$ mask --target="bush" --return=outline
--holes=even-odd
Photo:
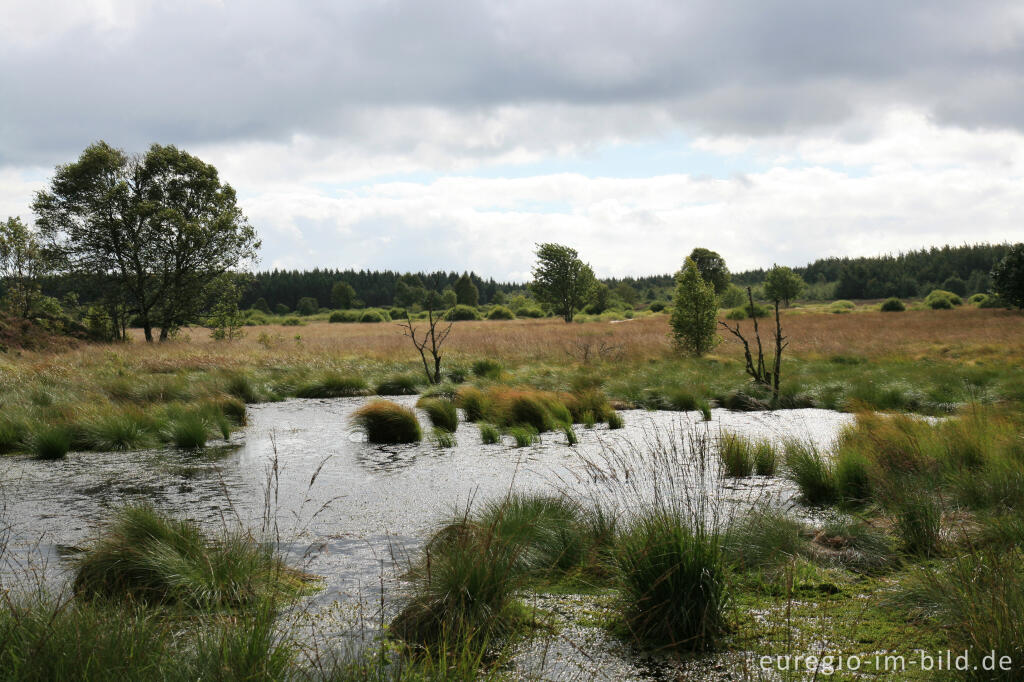
[[[933,309],[949,309],[962,304],[962,299],[955,293],[943,290],[937,289],[931,292],[926,296],[924,301],[926,305]]]
[[[198,609],[233,607],[253,603],[282,589],[290,580],[298,582],[298,574],[287,569],[274,555],[269,546],[244,536],[233,537],[214,543],[204,536],[195,523],[164,518],[148,507],[128,507],[119,511],[114,522],[101,537],[77,559],[73,584],[75,593],[83,597],[124,598],[143,604],[176,604]],[[294,582],[291,591],[296,591]]]
[[[785,464],[790,478],[799,488],[805,502],[811,505],[825,505],[835,501],[837,493],[834,472],[822,455],[813,444],[797,440],[787,440],[784,449]]]
[[[299,299],[296,307],[296,311],[299,315],[306,316],[316,314],[319,310],[319,303],[314,297],[303,297]]]
[[[750,476],[753,472],[754,465],[750,442],[742,436],[726,432],[721,434],[719,441],[719,453],[726,476],[737,478]]]
[[[410,409],[389,401],[379,400],[369,403],[356,411],[352,418],[353,424],[363,430],[369,443],[388,444],[414,443],[421,440],[422,436],[421,428],[414,412]]]
[[[281,323],[282,326],[303,326],[304,323],[297,317],[287,317],[282,320]]]
[[[329,323],[354,323],[360,321],[360,315],[359,311],[353,310],[341,310],[332,312],[328,319]]]
[[[649,305],[649,310],[655,313],[664,311],[666,307],[664,303],[655,301]]]
[[[546,316],[544,311],[540,308],[535,306],[527,306],[519,308],[514,311],[516,317],[523,318],[542,318]]]
[[[488,312],[487,317],[488,320],[510,320],[515,319],[515,315],[509,308],[499,305],[494,307]]]
[[[884,301],[881,305],[880,310],[884,312],[901,312],[906,310],[905,304],[899,298],[893,297]]]
[[[746,309],[742,307],[738,307],[730,310],[726,315],[726,319],[736,321],[748,319],[748,315]]]
[[[418,393],[418,387],[420,380],[418,375],[407,374],[403,375],[393,375],[378,383],[375,389],[375,393],[382,396],[399,395],[414,395]]]
[[[438,428],[452,433],[457,430],[458,422],[458,414],[455,404],[451,401],[439,398],[421,398],[417,405],[426,412],[433,425]]]
[[[857,307],[852,301],[841,299],[832,302],[829,306],[829,311],[836,314],[842,314],[851,312]]]
[[[460,304],[453,307],[445,314],[444,319],[451,321],[466,321],[479,320],[482,318],[476,308],[469,306]]]
[[[985,297],[978,305],[979,308],[987,309],[1000,308],[1008,308],[1009,306],[999,295],[991,294]]]
[[[283,304],[279,303],[274,306],[273,310],[275,315],[281,316],[288,315],[291,311],[289,307]]]
[[[403,320],[407,317],[407,312],[405,308],[397,307],[393,307],[388,310],[389,317],[393,320]]]
[[[663,510],[650,510],[640,514],[620,539],[615,561],[622,598],[620,604],[624,620],[634,638],[641,644],[690,650],[705,650],[713,647],[725,630],[725,611],[728,599],[726,572],[718,534],[703,527],[691,525],[677,515]]]
[[[363,312],[359,319],[359,322],[364,323],[377,323],[390,321],[390,318],[386,312],[372,309]]]
[[[342,374],[337,372],[327,372],[321,376],[299,387],[294,394],[299,398],[330,398],[359,396],[368,394],[368,384],[362,377]]]
[[[968,303],[975,305],[979,305],[985,301],[988,297],[988,294],[982,293],[975,293],[968,298]]]

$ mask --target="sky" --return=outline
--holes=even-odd
[[[233,187],[263,242],[258,269],[323,267],[410,270],[469,270],[504,281],[528,279],[537,242],[571,244],[601,277],[672,273],[696,245],[719,251],[734,272],[776,264],[802,265],[819,257],[891,253],[934,245],[1024,241],[1024,5],[1015,1],[632,0],[561,2],[554,0],[395,0],[264,2],[260,0],[33,0],[0,0],[0,216],[31,217],[32,194],[45,187],[56,165],[70,162],[95,140],[139,153],[155,142],[176,145],[213,164]]]

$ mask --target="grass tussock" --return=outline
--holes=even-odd
[[[75,593],[82,598],[128,599],[140,604],[172,604],[199,609],[224,608],[250,604],[284,589],[296,590],[298,575],[286,568],[269,547],[244,536],[229,537],[217,542],[210,541],[194,523],[164,518],[149,507],[128,507],[119,511],[115,520],[102,536],[77,559],[73,585]]]
[[[453,433],[457,430],[458,424],[458,414],[456,406],[452,401],[441,398],[422,398],[417,402],[417,406],[425,411],[434,427],[448,432]]]
[[[826,454],[821,452],[813,443],[796,439],[789,439],[784,446],[784,459],[788,477],[799,487],[803,500],[808,504],[817,506],[834,503],[837,498],[837,489],[834,472]]]
[[[754,471],[754,456],[752,443],[745,437],[729,432],[723,432],[719,438],[719,454],[723,467],[724,474],[728,477],[739,478],[751,476]]]
[[[376,400],[356,410],[352,418],[352,423],[366,434],[368,442],[379,444],[395,444],[419,442],[422,438],[422,431],[414,411],[390,401]]]
[[[479,423],[479,430],[482,443],[486,445],[500,443],[501,439],[500,431],[493,424],[485,423]]]
[[[332,398],[358,396],[365,395],[369,392],[366,380],[360,376],[344,374],[336,372],[327,372],[303,384],[296,389],[295,396],[299,398]]]
[[[30,445],[32,453],[37,459],[46,460],[54,460],[63,459],[71,449],[73,440],[71,429],[65,425],[58,424],[51,426],[39,426],[32,433],[30,439]]]
[[[208,436],[208,426],[201,416],[194,414],[184,414],[174,420],[170,426],[170,439],[175,446],[182,449],[196,449],[205,447]]]
[[[421,379],[418,375],[408,374],[400,374],[391,376],[376,384],[374,392],[380,396],[415,395],[419,393],[419,386],[421,383]]]

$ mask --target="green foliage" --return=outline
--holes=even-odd
[[[456,406],[452,401],[440,398],[421,398],[417,404],[417,406],[424,410],[435,427],[452,433],[457,430],[458,422],[458,415]]]
[[[777,567],[808,552],[809,543],[804,536],[804,525],[781,510],[768,506],[754,508],[745,514],[729,528],[723,541],[724,555],[731,564],[743,569],[761,569]]]
[[[362,314],[359,310],[338,310],[331,313],[328,319],[329,323],[355,323],[360,321]]]
[[[464,321],[479,320],[482,318],[476,308],[460,304],[449,310],[444,316],[444,320],[457,321]]]
[[[500,432],[494,425],[487,423],[480,423],[479,428],[482,444],[495,444],[500,443]]]
[[[852,312],[856,308],[856,304],[852,301],[840,299],[832,302],[829,306],[829,312],[836,314],[843,314]]]
[[[195,609],[228,608],[254,603],[267,596],[282,592],[289,581],[296,581],[295,573],[285,568],[269,547],[247,536],[233,536],[216,543],[204,536],[196,524],[162,517],[149,507],[126,507],[118,512],[115,520],[102,536],[75,561],[74,591],[83,598],[125,599],[144,604],[175,604]]]
[[[906,310],[905,304],[898,298],[892,297],[884,301],[880,306],[880,310],[884,312],[902,312]]]
[[[1017,243],[1010,248],[1008,253],[993,267],[991,275],[993,291],[1005,302],[1020,309],[1024,309],[1024,243]]]
[[[497,361],[489,358],[477,359],[472,363],[471,370],[474,375],[481,378],[495,379],[499,378],[503,369],[502,365]]]
[[[170,428],[170,438],[176,447],[183,449],[195,449],[204,447],[208,436],[207,423],[197,414],[183,414],[173,421]]]
[[[694,263],[700,274],[701,279],[712,286],[716,296],[723,295],[728,289],[730,282],[730,274],[723,258],[716,252],[700,247],[693,249],[687,260]]]
[[[487,315],[487,320],[510,320],[515,319],[515,315],[508,307],[497,305],[490,310]]]
[[[738,307],[731,309],[726,315],[727,320],[735,321],[744,320],[748,318],[747,309],[750,307],[748,306]]]
[[[295,390],[295,396],[299,398],[333,398],[366,395],[368,391],[368,385],[365,379],[356,375],[343,374],[335,371],[329,371],[302,384]]]
[[[52,259],[48,257],[40,242],[38,235],[16,217],[12,217],[0,223],[0,282],[3,286],[0,290],[3,294],[0,302],[17,317],[29,319],[39,312],[38,308],[43,298],[40,289],[40,279],[49,273],[52,268]]]
[[[932,491],[915,488],[909,490],[894,503],[895,511],[896,531],[903,544],[904,549],[911,554],[923,556],[933,556],[939,554],[942,511],[940,501]]]
[[[592,269],[580,260],[576,251],[569,247],[551,243],[540,244],[536,253],[538,260],[532,271],[534,279],[529,288],[538,300],[551,306],[555,313],[563,317],[566,322],[571,322],[577,310],[581,309],[588,300],[596,283]],[[516,309],[516,315],[520,317],[529,316]]]
[[[473,282],[468,273],[464,273],[455,283],[453,289],[456,296],[456,304],[471,307],[476,307],[479,302],[479,296],[477,287]]]
[[[600,314],[608,309],[611,291],[607,284],[601,282],[597,282],[592,290],[588,304],[584,310],[589,314]]]
[[[835,473],[837,492],[840,499],[849,504],[862,504],[872,499],[873,489],[870,472],[870,460],[859,450],[853,447],[840,448],[836,456]]]
[[[719,305],[723,308],[737,308],[742,306],[747,303],[747,297],[746,292],[741,288],[731,283],[719,297]]]
[[[473,386],[460,387],[456,393],[455,400],[456,406],[464,410],[467,421],[473,422],[477,422],[483,419],[488,410],[486,398],[483,392]]]
[[[507,432],[513,438],[516,447],[527,447],[538,441],[538,429],[532,425],[526,424],[519,424],[507,428]]]
[[[717,533],[665,510],[646,510],[632,521],[618,543],[615,559],[621,595],[622,616],[633,637],[642,645],[687,650],[705,650],[715,647],[726,628],[725,612],[729,598],[727,577],[720,540]]]
[[[330,299],[332,307],[343,310],[355,307],[356,297],[356,293],[353,287],[348,283],[344,281],[338,281],[332,286]]]
[[[422,437],[421,428],[414,412],[410,409],[389,401],[376,400],[358,409],[352,417],[352,422],[366,434],[368,442],[379,444],[395,444],[419,442]]]
[[[308,316],[316,314],[319,310],[319,303],[316,298],[307,296],[300,298],[296,306],[296,311],[299,315]]]
[[[277,303],[274,307],[274,314],[281,316],[288,315],[292,310],[286,305],[281,303]]]
[[[733,433],[723,432],[719,439],[719,454],[726,476],[737,478],[747,477],[753,474],[754,468],[754,462],[752,445],[748,439]]]
[[[962,297],[966,295],[967,291],[966,283],[958,275],[953,275],[946,279],[942,284],[941,289],[951,292]]]
[[[665,310],[665,304],[661,302],[656,301],[649,305],[649,310],[656,313]]]
[[[786,307],[800,294],[806,284],[801,277],[788,267],[775,265],[767,273],[763,288],[765,297],[771,301],[783,303]]]
[[[271,314],[271,310],[265,298],[261,297],[252,304],[252,309],[263,313],[267,315]]]
[[[359,322],[364,323],[377,323],[390,321],[386,312],[372,309],[364,311],[359,319]]]
[[[211,328],[211,338],[220,341],[231,341],[240,338],[245,334],[242,330],[243,318],[238,306],[242,291],[240,278],[233,274],[224,273],[209,283],[208,292],[213,302],[212,310],[206,324]]]
[[[837,487],[834,471],[821,452],[811,443],[794,439],[786,440],[784,448],[784,460],[789,478],[798,486],[805,502],[811,505],[821,505],[833,503],[837,497]]]
[[[762,439],[753,443],[753,452],[755,472],[759,475],[764,476],[774,476],[777,466],[777,453],[775,447],[771,441],[766,439]]]
[[[30,447],[36,459],[53,460],[64,458],[71,448],[72,442],[72,433],[66,425],[41,425],[32,430],[30,441]]]
[[[436,447],[444,449],[445,448],[451,448],[456,446],[457,442],[454,432],[447,430],[447,429],[435,426],[432,431],[431,437]]]
[[[717,324],[717,305],[714,287],[703,280],[698,269],[693,260],[687,259],[686,263],[678,275],[673,311],[670,320],[673,338],[677,347],[685,352],[699,356],[711,350],[718,340],[715,331]]]
[[[937,289],[932,291],[926,296],[924,301],[926,305],[933,309],[949,309],[962,304],[962,299],[957,294],[947,291]]]
[[[304,322],[300,318],[296,317],[285,317],[281,322],[281,326],[303,326]]]
[[[410,374],[402,374],[398,375],[393,375],[378,383],[375,388],[375,393],[380,396],[401,395],[414,395],[418,393],[420,381],[418,375]]]
[[[571,446],[578,444],[578,438],[571,424],[562,424],[562,430],[566,438],[567,444]]]

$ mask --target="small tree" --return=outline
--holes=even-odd
[[[789,307],[791,301],[799,295],[805,286],[803,279],[788,267],[775,265],[767,272],[763,288],[765,297],[772,301],[782,301],[785,307]]]
[[[687,258],[684,267],[676,276],[677,283],[673,310],[670,322],[672,329],[672,335],[677,346],[686,352],[699,356],[712,349],[717,342],[715,332],[717,317],[717,301],[713,285],[703,279],[693,259]]]
[[[1008,252],[994,267],[991,273],[993,291],[1005,302],[1024,310],[1024,243],[1018,243],[1010,248]]]
[[[571,322],[576,311],[582,308],[588,299],[596,282],[592,269],[578,257],[577,251],[567,246],[551,243],[539,244],[536,254],[538,260],[532,272],[534,280],[530,285],[530,289],[538,300],[551,306],[555,313],[561,316],[567,322]]]
[[[460,305],[474,306],[478,306],[479,294],[478,289],[468,274],[469,273],[465,273],[455,282],[454,289],[457,299],[456,303]]]
[[[242,329],[243,323],[243,317],[239,309],[239,303],[242,293],[242,288],[237,276],[226,272],[209,284],[209,293],[212,303],[211,315],[206,322],[211,329],[211,338],[218,341],[222,340],[231,341],[242,337],[244,333]]]
[[[604,282],[598,282],[593,289],[591,295],[589,304],[586,309],[587,313],[599,314],[605,311],[609,305],[610,289]]]
[[[316,298],[312,297],[303,297],[299,299],[296,308],[296,312],[301,315],[306,316],[312,315],[317,313],[319,309],[319,304]]]
[[[461,303],[456,292],[450,288],[446,288],[441,294],[441,307],[445,309],[450,309]]]
[[[428,382],[432,384],[441,384],[442,347],[449,335],[452,328],[453,322],[448,320],[444,325],[444,313],[436,313],[431,307],[427,309],[427,328],[421,331],[414,323],[410,315],[406,312],[406,319],[399,324],[403,330],[403,334],[409,338],[420,355]],[[428,352],[431,360],[427,358]]]
[[[339,309],[348,309],[353,308],[356,296],[355,290],[349,283],[342,281],[338,281],[332,286],[331,295],[331,303],[334,308]]]
[[[716,295],[721,295],[726,289],[730,283],[730,274],[724,259],[718,253],[705,248],[698,247],[693,250],[688,258],[696,264],[702,278],[713,285]]]
[[[49,262],[35,233],[17,217],[12,217],[0,225],[0,280],[4,293],[3,300],[13,314],[26,319],[31,317],[42,297],[39,280],[50,271]]]
[[[253,303],[252,308],[258,311],[262,312],[266,314],[270,314],[271,312],[270,308],[265,298],[260,297]]]

